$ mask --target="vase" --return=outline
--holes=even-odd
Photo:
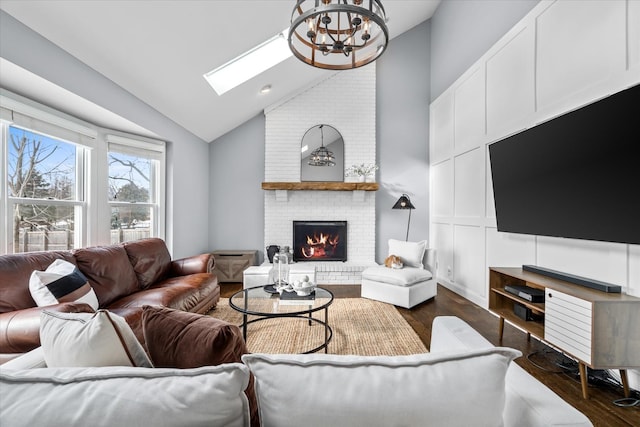
[[[289,273],[290,269],[289,262],[288,246],[286,252],[284,247],[282,247],[279,252],[275,253],[273,257],[273,264],[271,269],[269,273],[269,283],[273,283],[276,289],[283,288],[287,286],[289,281]]]
[[[277,245],[271,245],[266,247],[267,255],[269,262],[272,263],[273,261],[274,254],[280,251],[280,247]]]

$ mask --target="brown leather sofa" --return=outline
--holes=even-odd
[[[206,313],[218,303],[220,292],[217,277],[212,273],[215,258],[210,254],[203,254],[172,261],[164,240],[151,238],[110,246],[92,247],[67,251],[49,251],[4,255],[0,256],[0,364],[40,345],[39,329],[40,321],[40,312],[44,309],[66,312],[92,312],[90,305],[79,303],[63,303],[45,307],[38,307],[32,297],[29,288],[29,280],[33,270],[45,270],[55,259],[63,259],[72,263],[87,277],[97,297],[100,308],[106,309],[124,317],[144,346],[144,339],[141,322],[142,306],[146,305],[166,307],[194,313]]]

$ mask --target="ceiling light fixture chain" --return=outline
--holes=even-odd
[[[356,68],[374,61],[386,50],[389,38],[384,7],[379,0],[297,0],[292,15],[288,41],[292,52],[297,58],[314,67],[337,70]],[[323,55],[316,55],[317,51]]]

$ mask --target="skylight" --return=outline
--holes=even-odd
[[[235,58],[221,66],[205,74],[204,77],[219,96],[234,88],[292,56],[292,52],[289,48],[287,40],[288,28],[266,41]]]

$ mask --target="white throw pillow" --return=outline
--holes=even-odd
[[[503,426],[503,412],[505,405],[505,375],[511,361],[522,354],[518,350],[497,347],[456,353],[436,353],[405,356],[369,356],[248,354],[241,357],[243,361],[253,372],[261,422],[267,426],[306,426],[310,427],[339,426],[359,427],[400,425],[415,426]]]
[[[48,367],[87,367],[110,366],[130,366],[153,367],[146,353],[124,318],[104,310],[99,310],[94,313],[63,313],[44,310],[41,314],[40,337],[46,363]]]
[[[73,264],[61,259],[57,259],[44,271],[33,271],[30,278],[29,287],[32,297],[38,306],[45,306],[65,302],[80,302],[89,304],[94,310],[98,310],[99,304],[96,295],[83,273]]]
[[[248,386],[249,372],[247,367],[239,363],[230,363],[217,366],[188,369],[113,367],[81,368],[50,368],[14,371],[6,370],[0,366],[0,388],[2,395],[0,406],[0,423],[4,426],[42,426],[53,427],[86,426],[221,427],[244,427],[249,425],[248,401],[243,391]]]
[[[393,239],[389,239],[388,246],[388,255],[395,255],[401,258],[405,266],[421,268],[424,268],[423,261],[424,254],[427,247],[427,241],[423,240],[418,242],[413,242],[401,241]]]

